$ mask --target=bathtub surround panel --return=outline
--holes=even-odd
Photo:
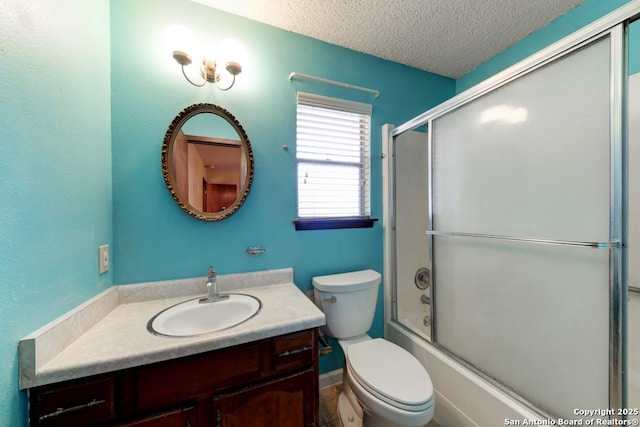
[[[402,323],[416,332],[423,334],[426,338],[430,338],[430,326],[431,314],[430,305],[424,302],[423,297],[431,297],[431,287],[422,290],[416,286],[415,281],[417,271],[430,265],[429,246],[425,235],[416,238],[416,234],[428,229],[428,198],[425,190],[428,178],[427,169],[428,160],[427,151],[427,132],[405,132],[397,138],[393,147],[394,170],[410,172],[396,174],[394,189],[396,208],[395,235],[396,289],[396,309]]]

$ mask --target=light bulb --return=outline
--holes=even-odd
[[[235,75],[239,74],[242,70],[242,66],[246,64],[247,56],[244,46],[238,41],[234,39],[224,39],[220,45],[219,66],[224,67],[230,74]]]
[[[181,65],[189,65],[194,60],[198,60],[196,49],[197,44],[195,35],[184,26],[175,24],[168,26],[164,33],[164,42],[166,51]]]

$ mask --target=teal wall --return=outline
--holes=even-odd
[[[220,274],[287,267],[294,267],[295,283],[305,291],[311,289],[311,277],[317,275],[369,268],[382,272],[383,261],[381,220],[371,229],[295,231],[292,222],[296,217],[295,113],[296,89],[372,103],[372,215],[381,219],[381,126],[385,123],[401,123],[453,96],[455,84],[453,80],[335,46],[211,9],[195,3],[176,0],[111,1],[112,108],[114,211],[114,252],[115,284],[121,284],[206,275],[207,266],[213,265]],[[231,112],[243,126],[251,142],[255,158],[254,183],[246,203],[232,216],[224,221],[209,223],[192,218],[180,209],[166,189],[160,166],[161,145],[168,125],[183,108],[198,102],[216,103]],[[213,46],[229,36],[241,41],[247,52],[248,60],[234,87],[226,93],[212,87],[192,87],[183,77],[179,67],[162,47],[164,29],[172,23],[182,24]],[[287,79],[292,70],[380,90],[377,100],[369,94],[322,84],[292,83]],[[377,314],[371,334],[383,335],[383,308],[381,291]],[[321,370],[334,369],[342,364],[340,353],[336,352],[333,358],[322,358]],[[251,258],[245,251],[250,246],[263,246],[267,253]]]
[[[628,59],[629,75],[634,74],[640,72],[640,20],[637,20],[629,25],[628,36],[628,40],[629,45],[628,50]]]
[[[459,93],[488,78],[499,72],[578,30],[588,24],[600,18],[631,1],[632,0],[588,0],[566,14],[558,18],[543,28],[502,52],[456,81],[456,93]]]
[[[109,4],[107,0],[84,1],[80,0],[5,0],[0,9],[0,158],[0,326],[0,426],[26,426],[26,393],[18,393],[18,340],[108,287],[112,282],[112,273],[98,275],[97,249],[100,244],[112,244],[112,205],[109,50]]]

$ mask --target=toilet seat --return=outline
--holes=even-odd
[[[381,400],[397,408],[408,411],[415,412],[425,411],[433,405],[433,387],[429,375],[415,357],[400,347],[383,339],[372,339],[349,345],[346,357],[348,368],[353,377],[364,389]]]

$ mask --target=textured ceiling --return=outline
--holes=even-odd
[[[224,11],[317,39],[449,77],[459,78],[495,55],[544,26],[585,0],[232,0],[192,0]]]

